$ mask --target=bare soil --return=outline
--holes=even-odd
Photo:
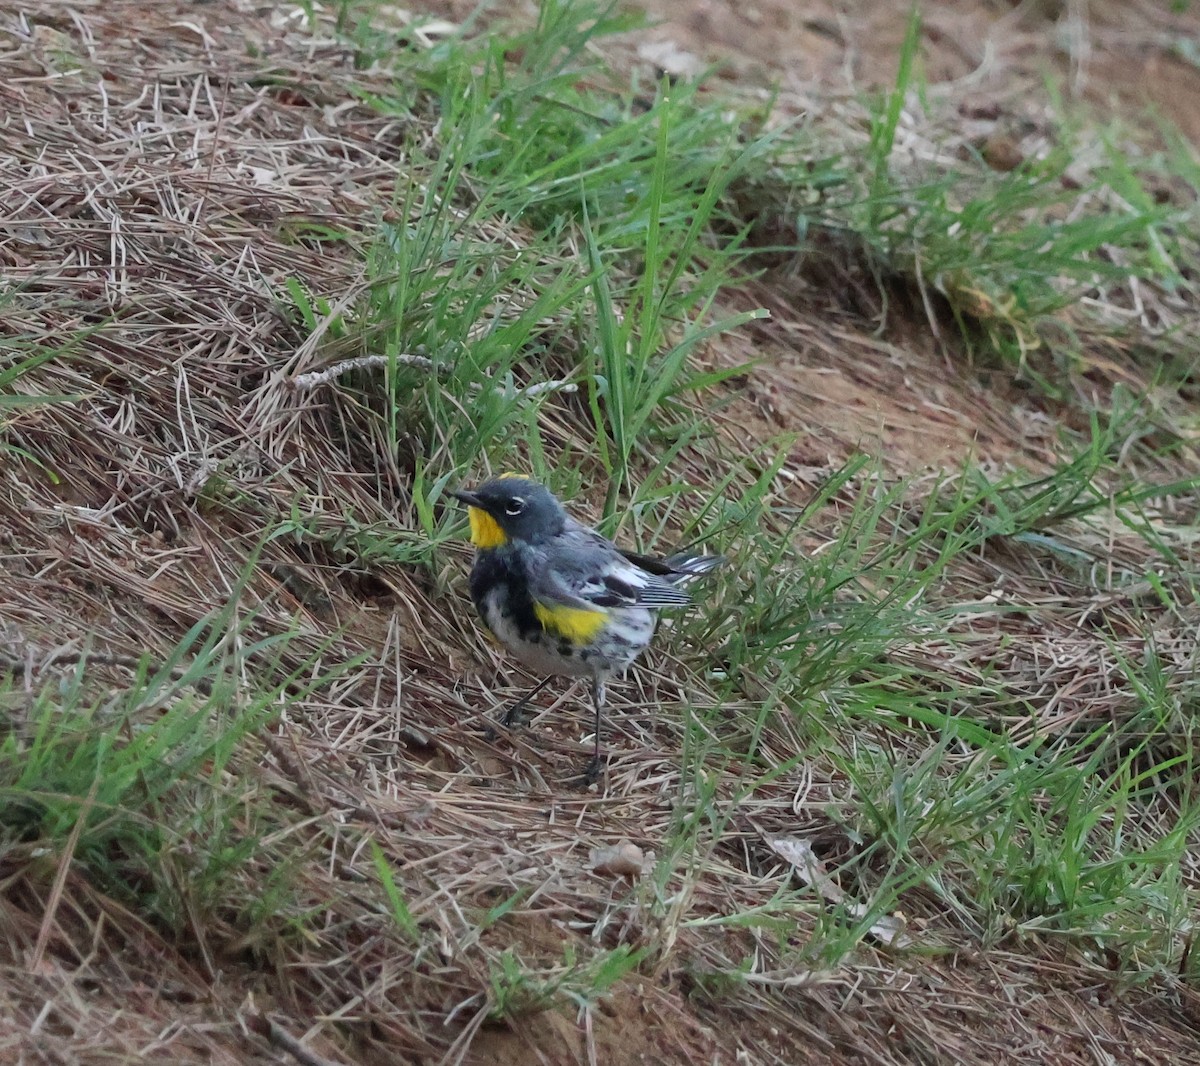
[[[865,292],[848,314],[844,295],[775,275],[752,298],[773,313],[753,345],[777,355],[751,377],[747,398],[777,428],[813,427],[813,437],[838,460],[859,446],[878,451],[896,471],[956,467],[968,456],[1001,463],[1019,457],[1035,468],[1050,456],[1058,423],[1074,419],[1073,410],[1024,395],[1006,373],[971,367],[931,331],[929,321],[893,308],[886,317]],[[1069,100],[1090,104],[1102,124],[1120,118],[1134,128],[1159,115],[1200,145],[1200,68],[1175,54],[1172,44],[1193,39],[1200,21],[1195,12],[1173,13],[1166,3],[1018,3],[1007,0],[952,0],[923,5],[920,62],[932,96],[953,102],[972,143],[1010,163],[1023,157],[1044,127],[1052,85]],[[641,45],[640,52],[686,68],[717,63],[729,78],[744,84],[779,85],[801,111],[819,115],[841,99],[890,89],[913,5],[901,0],[875,0],[865,3],[815,3],[646,0],[641,6],[659,22],[651,37],[667,51]]]
[[[313,647],[340,625],[347,635],[329,654],[370,653],[378,671],[302,721],[284,723],[248,755],[269,767],[277,793],[318,826],[331,874],[311,895],[341,895],[324,954],[241,942],[218,920],[208,934],[145,923],[73,875],[56,888],[57,857],[12,855],[0,869],[0,1059],[19,1063],[285,1062],[289,1053],[254,1028],[262,1012],[333,1062],[591,1063],[978,1064],[1200,1063],[1200,1002],[1191,991],[1133,988],[1092,961],[1013,939],[985,955],[954,935],[935,900],[914,898],[910,922],[937,947],[901,956],[865,945],[854,969],[723,998],[695,978],[701,962],[736,959],[713,932],[679,946],[690,965],[640,973],[591,1011],[534,1010],[505,1027],[485,1023],[462,975],[483,995],[488,978],[459,937],[455,906],[487,906],[515,884],[535,888],[547,920],[514,919],[502,932],[528,959],[560,957],[564,924],[584,913],[601,929],[616,890],[587,867],[588,848],[633,839],[650,851],[668,837],[679,731],[652,713],[628,716],[607,799],[560,793],[553,785],[578,756],[569,712],[515,752],[463,724],[504,671],[479,645],[459,597],[400,567],[369,584],[280,556],[314,583],[313,599],[255,577],[263,617],[282,632],[301,607]],[[225,597],[244,556],[249,525],[199,506],[193,490],[214,461],[268,498],[281,468],[309,466],[320,489],[349,501],[362,522],[394,519],[371,480],[399,484],[384,462],[346,475],[290,433],[297,420],[320,416],[275,379],[286,369],[307,369],[302,336],[277,311],[284,277],[297,276],[334,298],[357,284],[355,248],[339,259],[288,236],[291,218],[370,218],[391,207],[397,131],[352,102],[350,87],[370,79],[331,38],[312,44],[287,6],[236,1],[79,2],[0,12],[0,266],[24,291],[4,328],[61,337],[120,311],[130,327],[106,348],[108,400],[82,436],[53,413],[27,430],[74,460],[57,486],[23,473],[7,479],[0,502],[0,634],[38,671],[94,642],[114,657],[97,668],[123,673],[119,656],[170,644]],[[861,448],[877,454],[892,473],[959,468],[967,459],[1039,469],[1053,460],[1058,427],[1078,417],[1071,405],[1039,398],[1003,369],[973,366],[914,310],[877,318],[871,308],[781,271],[729,297],[732,307],[768,306],[773,317],[706,354],[715,362],[760,361],[728,391],[727,423],[764,439],[797,431],[790,472],[803,485]],[[1200,71],[1167,47],[1176,37],[1200,38],[1200,15],[1149,2],[1033,3],[960,0],[927,6],[921,58],[932,86],[949,86],[980,137],[1015,153],[1045,105],[1044,80],[1134,124],[1151,106],[1200,144]],[[799,108],[889,85],[909,12],[907,0],[855,4],[647,0],[659,40],[706,61],[721,60],[731,82],[781,85]],[[379,950],[381,917],[354,896],[371,860],[338,851],[340,826],[368,825],[428,881],[427,919],[444,932],[445,957],[419,974]],[[763,831],[784,832],[836,801],[835,782],[817,782],[798,813],[790,780],[739,831],[715,912],[752,906],[770,895]],[[653,707],[659,682],[644,681],[635,706]],[[435,641],[423,635],[434,613],[447,620]],[[460,18],[471,4],[440,4],[437,12]],[[480,767],[480,780],[462,785],[464,764]],[[407,1030],[396,1018],[407,1009],[422,1020]]]

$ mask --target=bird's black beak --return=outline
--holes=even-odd
[[[449,490],[449,494],[469,506],[483,509],[483,504],[477,494],[471,491],[465,490]]]

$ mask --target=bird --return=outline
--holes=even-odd
[[[519,475],[506,474],[471,489],[450,490],[450,494],[467,506],[471,540],[476,550],[469,580],[470,595],[484,625],[524,666],[546,677],[506,711],[502,723],[511,726],[531,699],[556,676],[589,677],[595,717],[594,750],[584,778],[592,783],[601,769],[601,725],[607,680],[626,671],[650,643],[661,609],[687,607],[694,602],[682,586],[726,563],[724,556],[682,553],[663,558],[624,551],[596,530],[576,521],[546,486]]]

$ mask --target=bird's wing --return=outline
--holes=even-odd
[[[642,607],[651,608],[686,605],[692,602],[687,593],[664,580],[630,563],[610,544],[589,530],[590,537],[570,537],[546,552],[539,564],[532,567],[531,591],[536,601],[585,609]]]

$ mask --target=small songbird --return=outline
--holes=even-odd
[[[723,564],[721,556],[682,554],[660,559],[624,552],[598,532],[572,519],[546,487],[524,478],[507,474],[471,490],[452,491],[452,495],[467,505],[471,539],[477,550],[470,578],[470,595],[490,632],[527,667],[548,677],[506,713],[504,723],[511,724],[524,706],[555,675],[591,677],[595,717],[595,748],[586,777],[593,780],[601,766],[601,718],[607,679],[626,670],[652,640],[659,609],[688,606],[693,600],[681,586]]]

